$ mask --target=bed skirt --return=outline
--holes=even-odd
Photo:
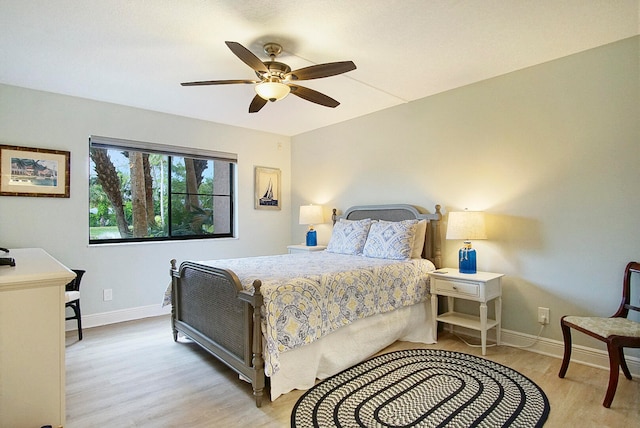
[[[303,390],[311,388],[317,379],[324,379],[350,367],[374,355],[396,341],[407,341],[428,344],[436,343],[436,333],[432,327],[430,304],[427,298],[427,301],[390,312],[361,319],[305,346],[285,352],[280,355],[280,370],[270,377],[270,394],[272,402],[281,395],[296,389]]]

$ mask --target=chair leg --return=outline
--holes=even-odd
[[[570,328],[569,326],[565,324],[563,320],[561,320],[561,327],[563,336],[564,344],[564,354],[563,359],[559,373],[559,378],[564,378],[566,374],[570,360],[571,355],[572,351],[572,342]]]
[[[609,342],[607,342],[607,348],[609,356],[610,366],[610,373],[609,382],[607,390],[603,404],[604,407],[609,408],[613,400],[616,390],[618,382],[619,374],[620,361],[619,360],[620,348]]]
[[[78,330],[79,340],[82,340],[83,337],[82,332],[81,313],[80,308],[80,302],[78,301],[74,307],[74,311],[77,318],[77,322]]]
[[[78,301],[74,301],[67,304],[67,307],[71,308],[74,312],[74,316],[66,318],[66,320],[77,320],[77,328],[78,330],[79,340],[82,340],[83,337],[82,333],[81,312],[79,299]]]
[[[627,365],[626,360],[624,356],[623,347],[618,347],[619,354],[618,355],[620,367],[621,367],[625,376],[628,380],[632,380],[632,376]]]

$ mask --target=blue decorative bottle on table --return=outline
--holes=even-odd
[[[476,250],[471,247],[471,241],[464,241],[464,245],[459,251],[459,269],[460,273],[473,274],[477,273],[476,262]]]
[[[317,235],[316,231],[312,228],[311,229],[307,231],[306,238],[306,246],[317,246]]]

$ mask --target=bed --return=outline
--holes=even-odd
[[[334,229],[327,249],[323,251],[260,257],[182,262],[178,269],[176,260],[171,260],[170,302],[172,306],[171,317],[174,341],[181,334],[191,339],[239,374],[240,378],[251,383],[256,405],[261,406],[268,381],[271,400],[294,389],[308,389],[319,379],[326,378],[369,357],[397,340],[435,343],[436,335],[432,329],[429,300],[428,272],[441,267],[440,208],[437,204],[434,214],[425,214],[410,204],[353,206],[334,221]]]

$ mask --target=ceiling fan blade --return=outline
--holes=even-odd
[[[285,76],[285,78],[289,77],[293,80],[308,80],[333,76],[348,72],[357,69],[356,65],[351,61],[344,61],[342,62],[337,62],[320,64],[307,67],[292,71]]]
[[[341,104],[338,101],[332,98],[317,91],[304,87],[296,85],[289,85],[291,89],[291,94],[292,94],[311,102],[328,107],[334,108]]]
[[[251,80],[213,80],[209,81],[205,81],[185,82],[180,84],[183,86],[191,86],[212,85],[236,84],[250,84],[259,83],[259,81]]]
[[[260,59],[250,51],[239,43],[230,41],[226,41],[225,43],[234,54],[246,64],[253,69],[258,72],[269,73],[268,69]]]
[[[249,113],[255,113],[260,111],[264,106],[267,102],[268,101],[262,98],[258,95],[256,95],[253,99],[249,107]]]

